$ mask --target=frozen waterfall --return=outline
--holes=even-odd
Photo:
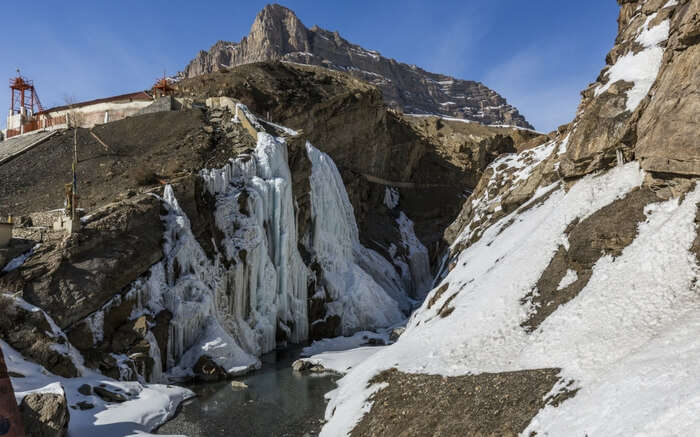
[[[397,300],[407,299],[400,287],[401,281],[392,265],[380,255],[362,246],[359,240],[359,234],[353,211],[345,187],[335,164],[329,156],[307,143],[305,148],[312,164],[311,181],[312,227],[311,244],[314,254],[323,271],[323,279],[322,283],[333,302],[326,304],[330,315],[336,314],[341,316],[341,331],[344,336],[359,330],[375,327],[389,326],[400,322],[404,317]],[[373,273],[386,285],[387,290],[374,279]]]
[[[167,368],[167,375],[177,377],[191,375],[193,367],[202,356],[207,356],[232,375],[260,366],[259,356],[274,349],[282,341],[297,343],[307,340],[309,333],[308,296],[311,274],[298,249],[299,239],[286,141],[259,131],[255,151],[232,158],[223,168],[202,170],[199,174],[206,192],[214,198],[214,222],[220,233],[213,239],[214,253],[207,255],[192,231],[190,220],[179,204],[172,186],[166,185],[162,199],[166,213],[162,218],[165,228],[162,261],[151,267],[148,275],[134,282],[124,298],[137,300],[131,319],[147,313],[153,318],[164,309],[171,313],[167,351],[162,357],[156,339],[150,331],[147,337],[155,367],[148,379],[161,380],[161,367]],[[312,227],[303,240],[320,267],[317,287],[329,297],[325,316],[339,315],[341,335],[364,329],[390,326],[402,322],[415,303],[410,297],[414,278],[421,289],[424,272],[428,272],[427,253],[414,235],[411,222],[402,214],[397,224],[410,257],[393,264],[381,255],[361,245],[353,209],[338,170],[330,157],[307,143],[306,152],[311,164],[310,186]],[[107,304],[104,309],[88,318],[95,330],[100,331]]]

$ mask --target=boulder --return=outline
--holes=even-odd
[[[85,396],[91,396],[92,394],[92,387],[88,384],[83,384],[78,388],[78,392],[81,394]]]
[[[67,402],[65,396],[52,393],[32,393],[24,397],[20,405],[20,409],[25,430],[27,436],[36,437],[62,437],[66,435],[70,418]]]
[[[210,357],[206,355],[202,355],[198,360],[192,369],[195,375],[197,380],[205,382],[211,382],[224,380],[228,378],[228,373]]]
[[[128,399],[124,394],[109,390],[107,388],[99,386],[95,386],[94,389],[94,393],[106,402],[111,403],[120,403],[124,402]]]
[[[94,404],[91,403],[86,401],[81,401],[76,404],[77,408],[81,410],[81,411],[88,410],[94,408]]]
[[[247,389],[248,387],[249,386],[245,383],[241,381],[231,381],[230,385],[231,385],[232,388],[237,389]]]
[[[303,372],[308,370],[312,368],[313,364],[312,363],[308,361],[303,359],[295,360],[292,364],[292,370],[296,372]]]
[[[400,336],[404,333],[405,329],[405,327],[399,327],[391,330],[389,340],[393,343],[397,341]]]
[[[327,371],[327,369],[321,365],[313,363],[307,360],[303,359],[299,359],[292,363],[292,370],[296,372],[305,372],[322,373]]]

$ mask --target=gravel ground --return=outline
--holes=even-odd
[[[374,394],[372,407],[352,432],[352,437],[387,436],[398,437],[437,436],[517,436],[546,403],[545,397],[557,381],[559,369],[542,369],[448,377],[438,375],[408,374],[391,368],[374,378],[371,383],[387,382],[389,386]],[[561,396],[551,402],[561,402],[566,398]]]

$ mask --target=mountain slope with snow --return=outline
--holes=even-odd
[[[433,435],[425,423],[433,423],[435,432],[445,433],[565,436],[694,435],[700,424],[697,413],[700,394],[697,335],[700,317],[699,260],[700,189],[695,176],[700,168],[668,162],[662,170],[658,160],[632,160],[646,143],[644,120],[654,109],[675,101],[676,96],[662,91],[677,76],[678,68],[691,68],[675,86],[698,89],[698,40],[686,36],[700,30],[700,1],[682,2],[622,1],[619,38],[600,80],[586,91],[576,119],[550,142],[520,153],[502,156],[491,164],[446,235],[455,235],[432,291],[412,317],[399,340],[352,367],[330,394],[323,435]],[[698,157],[697,126],[686,121],[669,142],[686,144],[685,154]],[[655,58],[641,66],[630,60],[635,56],[648,56]],[[698,107],[698,94],[689,93],[680,98]],[[662,137],[654,154],[667,154]],[[426,402],[442,404],[444,408],[426,407]],[[538,394],[534,400],[523,396],[523,392]],[[310,358],[323,365],[323,356]],[[624,131],[637,131],[634,138]]]

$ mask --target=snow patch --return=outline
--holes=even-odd
[[[561,290],[567,287],[572,284],[578,279],[578,275],[576,271],[571,269],[567,269],[567,271],[564,277],[563,277],[558,285],[557,290]]]
[[[598,96],[608,90],[613,83],[621,80],[634,83],[633,87],[627,91],[626,109],[632,113],[648,93],[656,79],[663,59],[664,49],[658,45],[668,39],[671,22],[667,19],[650,29],[647,27],[656,14],[651,14],[640,28],[640,32],[635,40],[644,46],[644,50],[635,54],[631,52],[620,57],[606,73],[608,80],[606,84],[597,86],[593,95]]]

